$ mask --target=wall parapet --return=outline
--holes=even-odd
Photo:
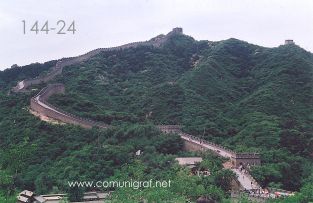
[[[171,132],[178,133],[179,135],[187,137],[191,139],[199,142],[205,144],[212,146],[217,149],[225,151],[233,155],[234,157],[236,154],[237,153],[233,151],[220,145],[214,143],[200,138],[196,136],[192,135],[182,132],[182,127],[178,125],[159,125],[158,128],[163,132],[167,133]]]
[[[236,158],[254,158],[259,159],[260,158],[260,154],[258,153],[236,153],[235,159]]]
[[[243,159],[256,160],[251,162],[254,164],[260,164],[260,154],[255,152],[250,153],[250,152],[243,153],[239,153],[229,149],[223,146],[200,138],[196,136],[192,135],[182,132],[182,127],[178,125],[159,125],[158,127],[162,132],[169,133],[176,133],[180,135],[188,138],[191,140],[196,141],[200,143],[208,145],[218,150],[226,152],[232,156],[228,158],[231,158],[232,160],[245,160]],[[237,168],[239,163],[240,162],[237,161],[238,163],[234,162]]]
[[[107,128],[108,126],[109,125],[99,122],[98,122],[88,119],[83,118],[67,112],[61,109],[54,106],[47,102],[48,99],[51,95],[60,93],[64,93],[65,89],[63,84],[51,84],[41,90],[37,95],[31,98],[31,109],[39,113],[51,118],[76,125],[79,125],[86,128],[98,127],[101,128]]]

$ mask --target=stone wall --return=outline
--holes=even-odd
[[[200,144],[193,142],[197,141],[210,146],[216,150],[212,150],[210,150],[218,155],[221,155],[216,151],[220,151],[227,152],[230,156],[231,162],[234,167],[239,167],[240,165],[247,166],[248,164],[251,166],[255,165],[259,165],[261,164],[260,155],[257,153],[238,153],[224,147],[220,145],[213,143],[192,135],[185,133],[181,131],[181,126],[175,125],[159,125],[158,127],[162,132],[167,133],[176,133],[180,135],[181,136],[187,137],[189,139],[184,139],[184,149],[188,151],[203,151],[208,150],[205,148]]]
[[[216,144],[200,138],[186,133],[181,132],[180,135],[190,138],[191,140],[195,140],[201,142],[201,143],[209,145],[213,147],[217,150],[222,151],[224,151],[232,155],[233,155],[237,154],[233,151],[224,147],[221,145]],[[201,150],[201,148],[198,149]]]
[[[51,84],[46,87],[39,92],[35,97],[31,98],[30,105],[32,110],[36,111],[40,114],[56,120],[62,121],[62,122],[80,126],[84,128],[91,128],[93,127],[106,128],[109,126],[103,123],[97,122],[74,115],[64,111],[48,103],[47,101],[50,96],[54,94],[59,94],[64,93],[65,89],[63,84]]]
[[[186,140],[184,140],[184,144],[183,148],[185,151],[189,151],[194,152],[204,151],[209,150],[196,143]]]
[[[50,84],[41,90],[35,97],[31,98],[31,109],[37,112],[42,115],[67,123],[76,125],[80,125],[81,127],[88,128],[96,127],[105,128],[110,126],[104,123],[97,122],[74,115],[64,111],[48,103],[47,101],[50,96],[54,94],[62,94],[65,92],[65,88],[63,84]],[[162,132],[167,133],[176,133],[183,137],[188,137],[184,141],[184,149],[188,151],[204,151],[209,149],[202,147],[204,146],[193,141],[199,141],[199,142],[210,146],[215,149],[211,151],[219,155],[217,151],[221,151],[226,152],[230,154],[232,163],[235,167],[239,167],[239,165],[247,166],[249,164],[250,166],[255,165],[260,165],[260,158],[259,154],[255,153],[237,153],[222,146],[199,138],[195,136],[182,132],[181,126],[177,125],[160,125],[156,127],[158,127]]]
[[[109,51],[121,50],[129,48],[136,48],[140,46],[148,46],[159,47],[163,45],[167,40],[169,37],[175,34],[181,34],[183,33],[182,28],[174,28],[173,30],[166,35],[162,35],[161,37],[155,38],[152,39],[148,41],[138,42],[129,43],[127,44],[115,47],[107,48],[99,48],[86,53],[87,54],[80,55],[76,57],[72,57],[60,59],[53,68],[52,67],[49,73],[48,73],[44,76],[39,76],[35,78],[30,79],[26,79],[22,81],[24,85],[21,89],[19,85],[19,84],[11,90],[15,92],[22,92],[30,86],[48,82],[54,78],[58,75],[62,74],[63,68],[66,66],[75,65],[73,64],[78,64],[89,59],[94,56],[100,53],[100,52]]]

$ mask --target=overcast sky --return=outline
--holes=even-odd
[[[197,40],[204,39],[214,41],[226,39],[233,37],[256,44],[268,47],[275,47],[283,44],[285,39],[292,39],[299,45],[307,50],[313,52],[313,0],[307,0],[188,0],[105,0],[0,0],[0,70],[8,68],[13,64],[24,65],[36,62],[43,62],[64,57],[79,55],[96,48],[115,46],[130,42],[147,40],[159,34],[168,32],[174,27],[182,27],[185,34],[193,36]],[[56,34],[57,30],[61,27],[61,23],[57,25],[58,20],[64,20],[67,28],[74,19],[77,32],[74,35],[70,33],[63,35]],[[36,35],[34,31],[28,31],[37,19],[40,29],[47,19],[51,28],[57,28],[46,34],[42,32]],[[23,19],[26,23],[26,34],[23,34]]]

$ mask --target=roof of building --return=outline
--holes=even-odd
[[[203,159],[200,157],[177,157],[179,158],[174,159],[178,161],[179,165],[196,165],[194,164],[198,163],[202,162]]]
[[[110,192],[106,192],[108,193],[97,193],[97,194],[99,198],[99,199],[103,199],[107,198],[110,194]]]
[[[95,192],[85,192],[83,198],[84,200],[93,199],[103,199],[107,198],[110,194],[110,192],[105,193]]]
[[[35,196],[34,199],[39,202],[42,203],[46,202],[47,201],[44,197],[40,196]]]
[[[67,195],[65,194],[60,193],[58,194],[52,194],[40,195],[45,198],[48,197],[52,197],[59,196],[63,197]]]
[[[93,191],[89,192],[85,192],[84,194],[86,195],[97,194],[97,192]]]
[[[20,195],[27,196],[28,197],[32,197],[34,193],[30,191],[26,190],[25,190],[21,192]]]
[[[18,201],[27,203],[29,199],[29,198],[23,196],[19,196],[17,197]]]
[[[48,201],[53,200],[60,200],[64,197],[58,196],[47,196],[43,197],[43,198]]]
[[[84,200],[93,199],[98,199],[98,197],[96,193],[94,194],[90,194],[86,195],[86,193],[83,197]]]
[[[34,196],[33,195],[34,193],[30,191],[24,190],[24,191],[20,193],[20,194],[17,198],[19,202],[28,203],[29,201],[29,197],[25,196],[25,194],[33,196],[34,198],[36,201],[34,202],[43,203],[58,203],[67,195],[65,194],[54,194],[42,195]],[[103,199],[107,198],[110,194],[110,192],[103,193],[97,192],[85,192],[84,195],[83,199],[86,200],[83,202],[90,202],[87,200],[95,199],[103,201]],[[94,203],[96,202],[91,201]]]

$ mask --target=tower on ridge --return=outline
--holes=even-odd
[[[177,28],[173,28],[172,33],[179,34],[183,34],[183,29],[179,27],[175,27]]]
[[[289,39],[288,39],[286,40],[285,41],[285,45],[294,44],[295,44],[293,40]]]

